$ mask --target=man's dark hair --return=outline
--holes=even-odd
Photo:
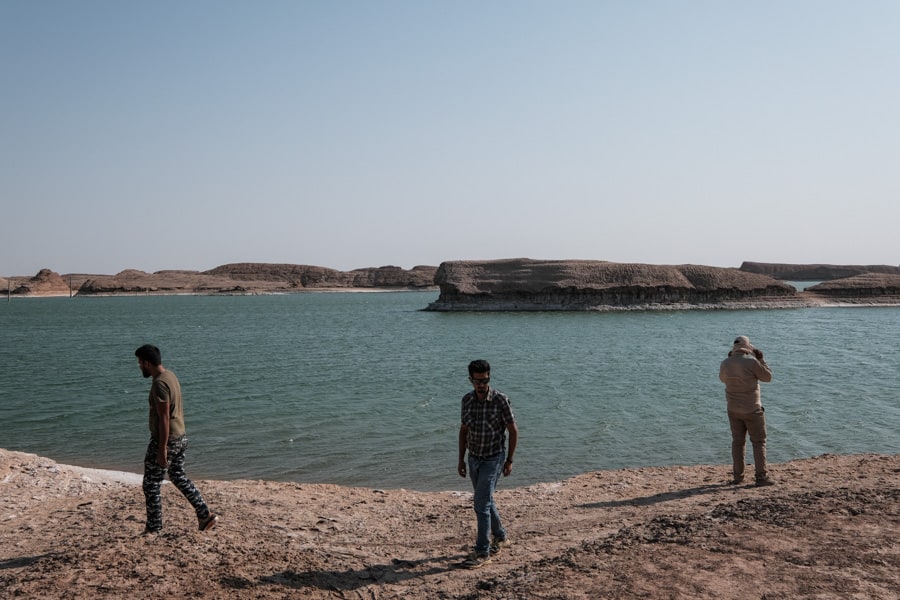
[[[139,359],[148,362],[154,366],[159,366],[161,363],[161,355],[160,351],[156,346],[149,344],[144,344],[135,351],[135,356]]]
[[[469,377],[476,373],[490,373],[491,368],[489,362],[483,359],[477,359],[470,362],[468,366]]]

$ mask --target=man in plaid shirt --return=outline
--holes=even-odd
[[[462,478],[467,475],[466,454],[468,449],[468,472],[474,488],[474,509],[477,520],[477,534],[474,552],[462,563],[465,568],[478,568],[491,561],[491,554],[497,554],[510,542],[493,499],[493,494],[501,472],[505,477],[512,473],[513,456],[517,445],[518,431],[508,396],[490,387],[490,366],[487,361],[478,359],[468,365],[469,379],[474,389],[463,397],[459,435],[459,449],[458,472]],[[509,434],[509,445],[507,453],[505,441],[507,430]]]

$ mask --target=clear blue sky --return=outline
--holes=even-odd
[[[436,265],[445,260],[522,257],[738,267],[743,260],[799,263],[900,264],[900,1],[805,0],[433,1],[423,0],[251,1],[0,0],[0,275],[30,275],[45,267],[61,273],[113,274],[127,268],[205,270],[225,263],[246,261],[309,264],[345,270],[380,265]]]

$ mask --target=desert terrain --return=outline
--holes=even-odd
[[[325,484],[254,481],[196,481],[221,522],[214,530],[200,533],[189,505],[170,484],[164,485],[165,530],[160,535],[143,535],[143,498],[138,475],[69,467],[39,456],[0,450],[0,598],[130,598],[497,599],[848,599],[900,599],[900,455],[827,455],[770,466],[775,487],[729,486],[727,465],[653,467],[588,473],[565,481],[517,487],[514,473],[502,481],[496,497],[513,544],[480,570],[465,570],[458,567],[474,540],[475,521],[467,482],[461,479],[456,491],[421,492],[399,489],[348,488]]]

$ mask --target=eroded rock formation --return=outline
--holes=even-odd
[[[171,294],[241,292],[242,288],[233,281],[225,278],[207,276],[197,271],[183,271],[171,270],[149,273],[138,270],[129,269],[114,275],[95,275],[85,280],[78,289],[78,295],[141,294]]]
[[[49,269],[41,269],[35,276],[28,279],[13,279],[9,281],[4,281],[3,287],[5,291],[10,288],[10,293],[14,295],[29,296],[65,296],[70,295],[70,287],[68,282],[59,274]]]
[[[696,265],[658,265],[581,260],[545,261],[522,258],[490,261],[449,261],[438,267],[416,266],[409,270],[391,266],[343,271],[308,265],[260,263],[233,263],[205,271],[168,270],[151,273],[129,269],[114,275],[62,274],[44,268],[36,276],[0,278],[0,286],[8,288],[13,296],[38,296],[146,294],[248,294],[350,289],[427,290],[439,285],[441,296],[427,310],[626,310],[630,309],[798,307],[843,304],[900,305],[900,269],[888,266],[861,267],[744,263],[740,270]],[[853,276],[833,279],[799,292],[779,279],[827,278],[850,272],[856,269],[873,269]]]
[[[580,260],[536,260],[522,258],[488,261],[456,261],[441,263],[434,280],[440,286],[440,298],[427,309],[440,311],[485,310],[605,310],[612,309],[682,307],[777,299],[789,301],[797,297],[797,291],[792,287],[768,276],[733,269],[693,265],[672,266]]]
[[[342,271],[317,266],[286,264],[256,263],[235,263],[221,266],[203,273],[207,275],[218,276],[238,281],[258,281],[279,282],[295,289],[347,288],[385,288],[422,289],[433,287],[436,267],[428,266],[417,266],[409,271],[395,266],[388,266]]]
[[[867,273],[833,281],[826,281],[808,288],[808,291],[840,298],[858,298],[875,299],[889,297],[900,297],[900,274]]]
[[[764,263],[744,261],[739,269],[746,272],[767,275],[777,279],[801,281],[824,281],[852,277],[867,273],[876,273],[896,275],[900,275],[900,267],[888,265],[839,265],[817,264],[792,264]]]
[[[85,279],[79,288],[78,294],[171,294],[175,293],[216,294],[282,293],[309,290],[344,289],[388,289],[409,290],[434,288],[433,280],[436,267],[418,266],[408,270],[393,266],[359,269],[346,272],[320,267],[304,265],[259,263],[237,263],[224,265],[204,272],[171,270],[152,273],[128,269],[112,276],[92,276]]]

